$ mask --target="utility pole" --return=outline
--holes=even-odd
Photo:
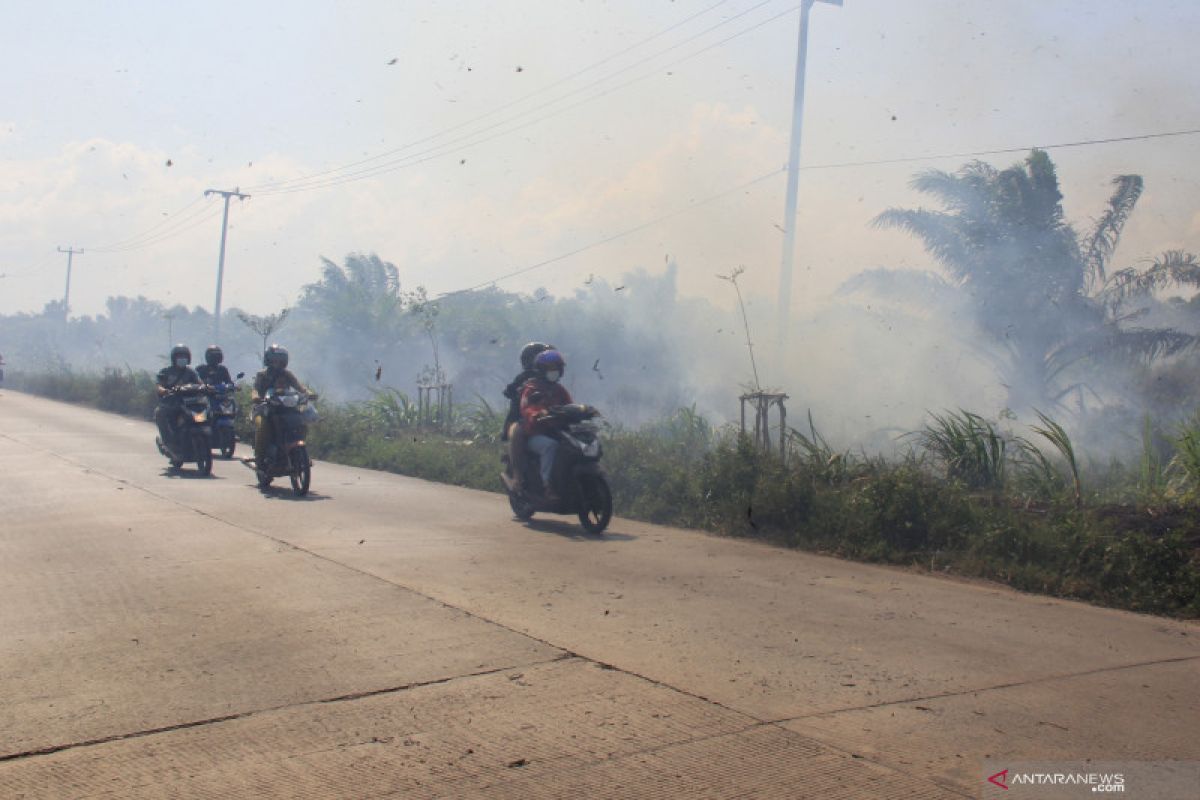
[[[74,254],[83,254],[85,250],[81,249],[76,250],[72,247],[64,248],[60,246],[56,249],[60,252],[68,254],[68,259],[66,275],[66,283],[64,297],[64,321],[69,311],[69,298],[71,278],[72,262]]]
[[[219,256],[218,271],[214,309],[213,344],[219,344],[222,288],[229,207],[229,199],[234,196],[243,201],[251,195],[240,193],[236,187],[233,191],[208,189],[203,193],[206,197],[212,194],[221,194],[224,198],[224,209]]]
[[[792,290],[792,275],[797,219],[797,203],[798,173],[801,145],[809,19],[811,10],[816,2],[823,2],[841,7],[844,0],[803,0],[800,15],[798,51],[796,66],[793,115],[788,165],[787,188],[784,223],[785,229],[778,298],[777,341],[780,359],[786,354]]]

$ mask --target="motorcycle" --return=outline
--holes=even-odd
[[[558,446],[551,482],[559,498],[554,502],[546,500],[540,476],[539,457],[531,452],[526,459],[521,491],[516,490],[508,453],[500,457],[504,468],[501,475],[513,513],[518,519],[528,520],[537,512],[568,515],[575,514],[586,532],[599,535],[606,529],[612,517],[612,497],[606,476],[599,462],[602,454],[598,422],[594,420],[600,413],[593,407],[579,403],[548,408],[546,418],[556,423],[547,434],[558,441]]]
[[[206,476],[211,473],[213,461],[211,451],[211,423],[209,401],[208,397],[211,391],[206,384],[182,384],[170,390],[166,397],[178,399],[177,418],[172,442],[164,442],[160,436],[156,436],[156,444],[160,453],[168,458],[172,467],[178,469],[186,462],[195,462],[199,473]]]
[[[270,425],[270,439],[263,463],[253,463],[260,489],[268,488],[275,477],[289,477],[295,496],[303,496],[309,492],[311,477],[311,463],[304,439],[306,432],[306,424],[316,419],[315,394],[304,395],[292,388],[280,392],[269,389],[264,399],[256,406],[255,413],[263,413],[266,417],[265,424]]]
[[[223,383],[212,384],[212,393],[210,403],[213,423],[212,448],[219,450],[222,457],[228,460],[232,458],[236,448],[235,423],[239,409],[236,398],[237,383]],[[238,373],[237,379],[243,378],[244,373]]]

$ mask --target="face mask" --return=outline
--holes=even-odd
[[[187,366],[187,360],[184,358],[175,358],[175,366],[179,368],[183,368]]]
[[[561,377],[561,373],[558,371],[550,371],[546,373],[546,379],[551,382],[557,383]]]

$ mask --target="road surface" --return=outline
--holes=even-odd
[[[502,496],[318,462],[309,499],[293,499],[289,489],[259,493],[248,468],[218,459],[211,479],[167,471],[149,424],[4,390],[0,405],[0,798],[330,797],[695,798],[977,797],[985,759],[1200,760],[1200,626],[1013,592],[1003,587],[848,562],[617,518],[604,538],[588,537],[567,517],[517,523]]]

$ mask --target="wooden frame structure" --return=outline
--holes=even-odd
[[[452,420],[452,384],[446,383],[439,384],[418,384],[418,425],[449,430]]]
[[[753,414],[753,440],[758,447],[768,452],[773,449],[770,433],[770,412],[772,407],[778,408],[779,454],[781,459],[786,459],[786,409],[785,402],[789,396],[785,394],[758,391],[741,395],[741,432],[747,435],[747,407],[749,406]]]

